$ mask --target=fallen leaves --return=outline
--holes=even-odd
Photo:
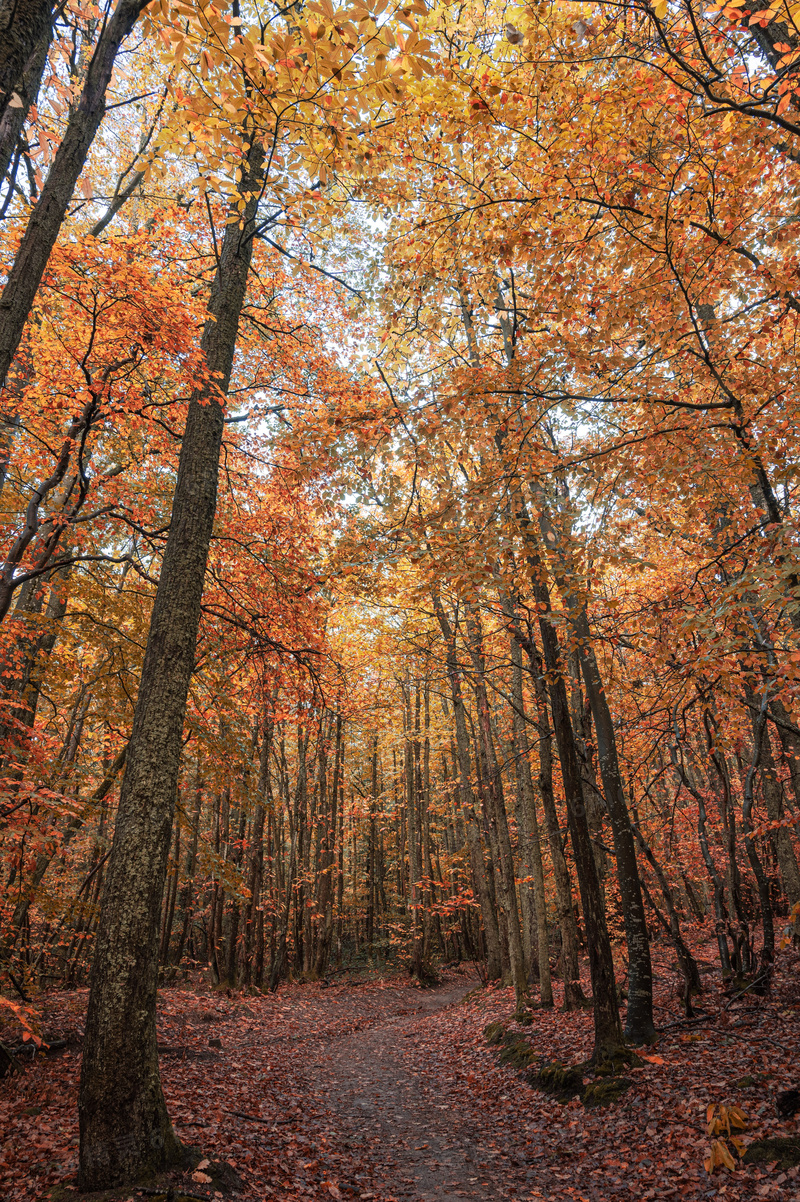
[[[778,1119],[774,1099],[797,1082],[793,1051],[800,1041],[796,987],[785,955],[776,969],[774,997],[730,1005],[727,1030],[710,1013],[700,1042],[683,1043],[680,1027],[666,1031],[641,1067],[631,1070],[634,1084],[614,1106],[598,1112],[574,1102],[564,1106],[533,1089],[523,1077],[498,1063],[482,1032],[489,1021],[508,1021],[514,1009],[513,991],[489,988],[446,1009],[433,1009],[471,984],[466,976],[451,976],[448,994],[415,990],[401,977],[350,986],[288,986],[274,996],[230,997],[186,989],[162,990],[159,1001],[159,1042],[188,1049],[186,1057],[164,1056],[161,1068],[172,1121],[183,1142],[202,1146],[204,1157],[184,1181],[200,1197],[285,1202],[387,1202],[439,1198],[446,1191],[469,1200],[629,1202],[640,1199],[704,1198],[709,1192],[709,1173],[723,1173],[727,1202],[747,1202],[757,1196],[788,1202],[798,1197],[799,1170],[740,1163],[745,1141],[795,1132],[796,1118]],[[76,1099],[79,1056],[69,1048],[34,1064],[8,1082],[0,1099],[0,1194],[6,1202],[34,1202],[55,1184],[68,1185],[77,1167]],[[590,1012],[562,1013],[558,996],[553,1011],[535,1011],[533,1025],[523,1029],[543,1060],[578,1064],[592,1052],[592,1021]],[[42,1017],[46,1028],[79,1037],[86,991],[47,998]],[[657,1005],[663,1026],[675,1016],[668,954],[656,946]],[[235,1172],[241,1191],[206,1180],[226,1163]],[[213,1063],[189,1053],[205,1051],[210,1033],[224,1044]],[[710,987],[703,1004],[715,1012],[725,999]],[[779,1025],[784,1057],[765,1040]]]

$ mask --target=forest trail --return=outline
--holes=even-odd
[[[430,1027],[430,1018],[461,1002],[475,987],[475,982],[469,985],[448,986],[420,993],[418,1009],[411,1015],[389,1014],[374,1027],[331,1040],[307,1068],[308,1091],[319,1103],[325,1102],[341,1123],[343,1143],[369,1162],[375,1171],[386,1178],[383,1188],[400,1202],[455,1202],[465,1199],[506,1200],[525,1184],[524,1158],[518,1156],[515,1163],[488,1146],[490,1132],[461,1115],[448,1094],[446,1079],[432,1071],[422,1074],[412,1054]]]
[[[640,1067],[630,1069],[631,1087],[609,1108],[589,1109],[577,1098],[558,1103],[500,1060],[484,1035],[488,1022],[508,1022],[514,1007],[513,989],[483,988],[469,965],[445,970],[440,988],[422,991],[400,972],[336,976],[329,985],[290,983],[273,995],[234,993],[198,984],[159,991],[158,1026],[162,1081],[175,1132],[213,1167],[172,1170],[163,1177],[164,1195],[133,1187],[111,1191],[102,1202],[165,1202],[167,1190],[205,1202],[534,1202],[670,1202],[711,1198],[726,1202],[797,1202],[800,1166],[780,1170],[774,1164],[741,1165],[723,1178],[711,1178],[703,1165],[709,1150],[706,1115],[709,1104],[739,1106],[746,1116],[745,1141],[800,1135],[800,1117],[780,1117],[775,1105],[780,1092],[797,1086],[800,1006],[795,958],[786,957],[776,971],[773,995],[721,1009],[726,995],[710,981],[704,999],[708,1015],[687,1025],[680,1020],[666,948],[657,959],[657,1006],[663,1025],[659,1043]],[[42,1028],[64,1043],[51,1055],[37,1055],[0,1087],[0,1200],[8,1202],[101,1202],[76,1189],[78,1084],[87,990],[50,993],[41,1003]],[[524,1035],[542,1061],[579,1065],[592,1053],[592,1012],[562,1012],[559,996],[552,1011],[536,1011]],[[13,1044],[13,1031],[0,1025],[0,1041]]]

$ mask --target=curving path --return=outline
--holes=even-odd
[[[412,1060],[414,1045],[429,1016],[459,1002],[475,985],[460,985],[420,994],[418,1008],[411,1016],[389,1016],[370,1028],[334,1039],[318,1051],[305,1070],[309,1093],[324,1095],[325,1103],[339,1121],[343,1142],[380,1170],[386,1195],[402,1202],[505,1202],[526,1192],[527,1166],[521,1156],[514,1165],[505,1158],[502,1166],[493,1164],[495,1154],[488,1146],[492,1132],[481,1130],[454,1110],[448,1099],[446,1085],[438,1081],[435,1073],[416,1072]]]

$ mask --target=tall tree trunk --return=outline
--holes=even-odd
[[[254,978],[253,951],[258,928],[259,916],[263,914],[262,891],[264,851],[264,828],[267,796],[271,793],[269,768],[273,733],[273,722],[269,712],[265,715],[262,725],[262,736],[259,760],[259,773],[257,785],[257,803],[251,838],[249,885],[250,899],[248,905],[244,937],[242,984],[249,987]],[[255,984],[260,988],[261,980],[259,973],[255,974]],[[262,947],[262,968],[263,964],[263,951]]]
[[[530,627],[525,633],[515,619],[514,636],[526,652],[537,706],[537,730],[539,738],[539,768],[538,785],[542,800],[547,835],[554,875],[556,908],[561,934],[561,973],[564,983],[564,1009],[569,1010],[580,1008],[586,1001],[579,979],[578,934],[572,899],[572,887],[563,847],[561,830],[554,800],[553,779],[552,730],[548,713],[547,692],[543,667]]]
[[[167,965],[169,961],[169,951],[171,942],[180,867],[180,815],[178,807],[175,815],[174,824],[175,835],[173,859],[173,869],[172,878],[166,892],[165,904],[163,908],[163,920],[161,933],[159,959],[162,965]]]
[[[432,594],[432,600],[437,619],[445,641],[447,671],[453,705],[459,775],[459,799],[464,820],[473,878],[483,921],[487,950],[487,975],[489,980],[498,980],[502,974],[502,968],[499,933],[495,909],[490,896],[485,865],[475,815],[468,736],[454,632],[438,595]]]
[[[194,666],[204,578],[216,506],[218,471],[224,416],[222,399],[229,385],[241,311],[245,297],[264,158],[263,145],[254,137],[242,166],[243,211],[226,228],[201,345],[212,381],[191,396],[179,464],[170,528],[150,626],[104,894],[91,977],[79,1096],[80,1146],[79,1189],[89,1191],[116,1185],[175,1161],[183,1151],[170,1122],[160,1082],[155,1024],[158,926],[180,762],[187,695]],[[110,27],[125,6],[123,0]]]
[[[764,697],[754,727],[754,743],[751,761],[744,781],[742,816],[746,852],[757,883],[762,922],[763,940],[758,978],[760,990],[765,992],[770,987],[775,951],[775,937],[768,878],[757,852],[752,820],[755,780],[762,752],[766,731],[768,692],[765,688]]]
[[[763,796],[770,823],[780,823],[784,817],[783,790],[778,775],[771,743],[769,725],[765,723],[761,739],[759,770]],[[785,825],[780,825],[771,831],[770,835],[777,859],[783,885],[790,908],[800,900],[800,873],[790,833]],[[747,686],[746,695],[755,739],[758,731],[760,705],[752,688]]]
[[[239,944],[239,931],[241,915],[241,905],[238,896],[234,895],[231,901],[228,917],[226,948],[225,981],[229,988],[235,988],[237,983],[237,967],[240,949]],[[247,817],[244,805],[240,802],[238,835],[229,857],[236,869],[240,872],[242,859],[244,841],[247,827]]]
[[[371,790],[369,810],[367,873],[366,941],[370,949],[371,956],[375,933],[377,846],[377,823],[376,819],[378,790],[378,736],[376,733],[373,737],[371,760]]]
[[[636,838],[643,853],[651,866],[659,884],[668,912],[667,932],[676,951],[679,968],[683,978],[686,991],[685,997],[689,998],[692,992],[702,992],[702,983],[697,964],[682,935],[678,914],[671,889],[664,873],[649,845],[644,838],[637,823],[633,827]],[[691,1009],[687,1004],[687,1012]]]
[[[333,934],[333,912],[335,895],[333,872],[336,861],[336,836],[338,824],[337,807],[341,785],[343,754],[343,725],[341,715],[337,713],[335,727],[335,746],[333,775],[330,792],[330,802],[322,818],[325,824],[323,849],[320,866],[320,883],[319,906],[321,917],[314,971],[318,978],[325,973],[330,953]]]
[[[540,509],[540,525],[556,564],[556,577],[576,639],[576,650],[594,723],[601,777],[613,833],[617,875],[628,951],[629,991],[624,1038],[635,1044],[653,1043],[656,1037],[653,1015],[653,986],[649,939],[636,857],[635,843],[624,792],[624,784],[619,762],[615,728],[595,653],[587,614],[577,582],[570,575],[566,552],[562,546],[561,533],[551,519],[546,503],[542,503]]]
[[[702,856],[712,884],[714,901],[715,921],[715,930],[723,976],[730,976],[732,972],[729,949],[726,936],[727,914],[725,903],[725,885],[712,856],[709,844],[705,798],[701,789],[696,787],[688,766],[684,761],[681,743],[677,740],[670,750],[673,766],[681,782],[696,801],[698,813],[698,838]]]
[[[556,631],[551,619],[552,609],[542,564],[526,508],[520,498],[517,513],[525,547],[526,557],[531,574],[531,586],[539,614],[539,629],[543,648],[553,726],[561,765],[569,828],[578,879],[587,939],[593,994],[595,1044],[593,1058],[601,1061],[608,1052],[621,1047],[623,1042],[614,976],[613,958],[583,797],[580,770],[570,718],[563,659]]]
[[[169,980],[174,979],[182,959],[193,917],[194,881],[200,825],[200,815],[203,797],[203,789],[198,762],[194,789],[195,797],[191,823],[191,839],[186,859],[184,884],[181,893],[180,903],[183,914],[181,929],[174,958],[174,965]]]
[[[307,782],[307,752],[310,732],[300,724],[297,730],[298,770],[294,803],[294,810],[287,805],[290,841],[290,847],[284,887],[283,908],[277,934],[277,944],[270,972],[269,989],[273,993],[277,988],[286,964],[286,948],[290,924],[291,909],[294,890],[296,866],[299,854],[298,845],[300,827],[306,804]]]
[[[512,743],[519,800],[519,814],[518,818],[526,853],[525,859],[532,877],[540,998],[542,1007],[552,1007],[553,999],[550,969],[544,873],[540,835],[530,766],[523,687],[521,648],[513,633],[510,639],[512,670]],[[504,609],[508,615],[512,604],[508,598],[503,598]]]
[[[527,1000],[527,979],[525,970],[515,877],[515,869],[501,776],[495,750],[495,744],[485,679],[485,667],[480,626],[476,614],[470,613],[467,620],[481,744],[485,765],[486,794],[489,809],[488,818],[497,847],[497,862],[508,933],[508,944],[512,975],[516,998],[516,1011],[519,1016],[524,1012]]]
[[[420,881],[421,873],[418,814],[419,745],[421,696],[418,680],[414,682],[412,720],[412,686],[408,677],[405,684],[406,711],[405,764],[406,804],[408,819],[409,881],[409,901],[411,924],[411,971],[418,980],[423,978],[423,949],[420,908]]]

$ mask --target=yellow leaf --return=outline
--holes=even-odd
[[[722,1141],[718,1141],[717,1144],[719,1158],[719,1162],[730,1171],[734,1170],[736,1166],[735,1162],[730,1152],[726,1146]]]
[[[662,0],[654,7],[654,14],[658,20],[663,20],[667,13],[667,0]]]

